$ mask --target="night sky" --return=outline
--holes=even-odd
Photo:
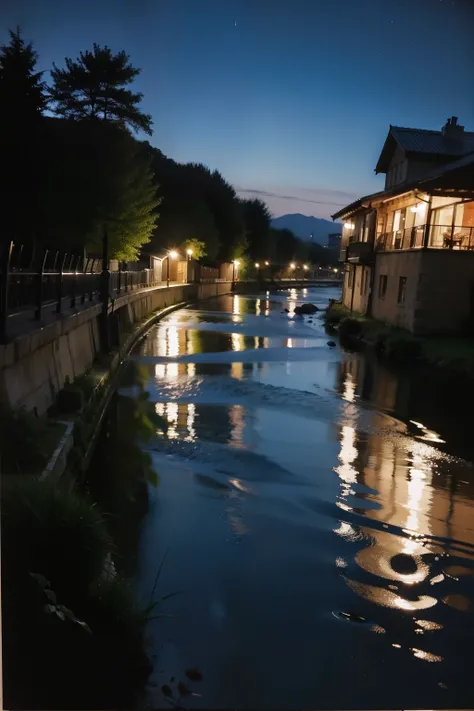
[[[27,40],[33,40],[40,55],[39,68],[48,70],[54,61],[61,66],[65,56],[76,57],[81,49],[91,48],[93,41],[108,45],[114,50],[125,49],[142,72],[136,88],[144,93],[143,109],[152,114],[154,125],[153,143],[174,160],[200,162],[217,169],[244,195],[259,194],[275,215],[293,211],[325,218],[352,198],[383,188],[383,177],[373,173],[389,124],[440,129],[448,116],[457,115],[466,129],[474,130],[474,0],[185,0],[2,0],[0,7],[0,40],[7,41],[7,29],[20,25]]]

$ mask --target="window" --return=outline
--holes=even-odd
[[[387,285],[388,279],[387,275],[380,275],[379,280],[379,298],[384,299],[386,294],[387,289]]]
[[[407,278],[405,277],[400,277],[399,279],[398,292],[398,296],[397,300],[398,304],[404,304],[405,302],[406,292]]]

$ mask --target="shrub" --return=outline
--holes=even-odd
[[[64,425],[54,422],[43,417],[38,417],[33,413],[21,410],[2,413],[0,420],[0,449],[2,460],[2,472],[8,474],[18,473],[27,474],[40,473],[46,465],[64,430]]]
[[[339,331],[341,338],[359,338],[362,334],[363,327],[361,321],[357,319],[349,317],[346,317],[340,322]]]
[[[59,391],[57,398],[57,405],[59,412],[66,414],[73,414],[81,410],[84,404],[84,394],[82,390],[74,384],[69,384]]]
[[[387,358],[399,362],[412,362],[421,359],[424,355],[422,345],[419,340],[408,334],[389,334],[384,342],[384,352]]]
[[[336,326],[345,318],[347,317],[347,310],[340,304],[335,302],[331,302],[324,313],[324,321],[326,326],[334,328]]]
[[[52,479],[43,481],[28,477],[6,477],[3,483],[1,503],[2,527],[2,573],[5,579],[12,578],[20,581],[32,572],[39,572],[48,579],[57,594],[66,598],[66,604],[80,596],[101,575],[107,555],[111,547],[111,542],[102,516],[96,507],[73,489],[72,485],[59,484]]]

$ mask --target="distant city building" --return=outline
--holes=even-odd
[[[332,233],[328,235],[328,248],[340,248],[341,240],[342,235],[339,233]]]

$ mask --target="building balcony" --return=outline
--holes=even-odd
[[[346,261],[351,262],[349,263],[363,264],[367,265],[371,263],[373,259],[373,246],[372,242],[360,241],[351,241],[347,247]]]
[[[474,250],[474,227],[458,227],[450,225],[440,225],[434,224],[428,226],[428,248],[433,249],[456,250]],[[376,240],[375,251],[392,251],[410,249],[418,249],[423,247],[423,241],[427,225],[422,225],[392,232],[389,232],[379,235]]]

